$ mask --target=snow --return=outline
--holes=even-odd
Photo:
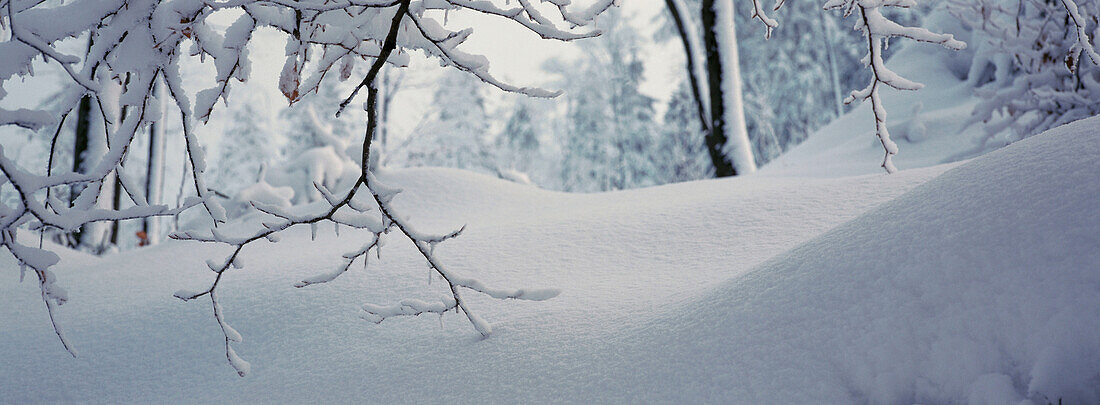
[[[968,162],[881,174],[829,178],[752,176],[591,195],[554,193],[462,171],[439,169],[385,171],[379,180],[405,190],[392,201],[422,232],[443,234],[467,225],[460,237],[439,244],[435,252],[451,272],[474,276],[484,284],[558,297],[539,302],[501,301],[466,293],[478,331],[495,331],[485,339],[454,310],[442,315],[394,318],[376,325],[363,319],[382,313],[438,312],[454,305],[441,297],[447,283],[425,284],[423,261],[408,240],[390,240],[366,270],[356,265],[330,283],[296,290],[294,283],[332,270],[372,237],[370,232],[321,228],[314,242],[305,227],[288,230],[279,243],[257,242],[240,253],[249,268],[229,270],[218,291],[219,312],[245,337],[226,354],[224,337],[204,301],[184,303],[170,296],[176,289],[207,289],[213,276],[202,262],[227,255],[228,247],[176,241],[99,258],[63,250],[54,271],[71,298],[57,316],[81,356],[73,360],[59,346],[41,305],[38,286],[18,282],[18,266],[7,256],[0,266],[0,359],[0,390],[10,402],[283,402],[305,400],[332,402],[610,402],[830,403],[1047,403],[1096,403],[1100,395],[1100,210],[1094,205],[1100,192],[1100,117],[1038,135]]]
[[[688,330],[674,339],[650,331],[651,340],[639,344],[663,349],[636,367],[672,362],[688,364],[675,378],[684,383],[711,388],[727,381],[738,381],[720,397],[743,398],[743,402],[908,403],[954,403],[988,390],[988,373],[1010,375],[1016,393],[1072,403],[1094,403],[1100,399],[1097,382],[1100,377],[1100,277],[1096,267],[1100,260],[1100,213],[1094,203],[1099,192],[1100,144],[1093,136],[1100,122],[1093,119],[1022,142],[959,167],[868,213],[770,261],[745,276],[728,281],[704,298],[691,314],[682,310],[656,321],[644,330]],[[1091,156],[1079,164],[1062,158],[1075,153]],[[716,372],[733,363],[727,379]]]
[[[889,158],[899,170],[938,165],[974,157],[1004,145],[985,142],[989,137],[982,125],[970,122],[972,113],[981,100],[975,93],[973,85],[967,81],[968,70],[975,55],[974,50],[952,51],[925,44],[901,42],[893,46],[903,45],[885,65],[895,74],[925,86],[917,91],[900,91],[886,90],[881,92],[882,106],[888,113],[887,126],[899,153]],[[807,140],[761,168],[759,175],[782,176],[834,177],[877,173],[882,171],[876,164],[883,161],[883,145],[877,137],[872,103],[863,103],[851,112],[833,121],[810,136]],[[942,10],[937,10],[925,20],[925,28],[935,32],[966,32],[955,19]],[[913,107],[922,104],[920,110]]]

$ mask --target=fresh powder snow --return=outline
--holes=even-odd
[[[1080,403],[1100,402],[1100,210],[1095,203],[1100,191],[1100,118],[1062,127],[964,163],[882,174],[829,178],[753,176],[592,195],[554,193],[456,170],[422,169],[383,171],[380,178],[405,190],[393,200],[426,231],[445,232],[466,224],[463,237],[439,245],[436,251],[456,271],[490,284],[561,290],[559,296],[544,302],[501,301],[470,295],[469,304],[495,328],[485,339],[457,314],[385,320],[380,326],[362,319],[364,304],[383,305],[411,297],[409,308],[439,306],[445,283],[429,284],[414,248],[407,243],[387,243],[378,257],[326,285],[295,289],[294,282],[328,271],[371,234],[344,229],[339,237],[322,228],[312,243],[307,229],[293,229],[277,244],[250,245],[242,254],[249,268],[229,271],[219,293],[220,311],[243,337],[234,352],[251,362],[251,375],[240,379],[225,364],[221,335],[206,305],[180,302],[170,295],[180,288],[205,288],[211,276],[203,259],[225,255],[226,248],[176,241],[100,258],[63,250],[55,271],[64,278],[71,299],[59,315],[81,356],[73,360],[57,345],[34,283],[17,283],[18,272],[5,272],[8,282],[0,283],[3,367],[0,374],[5,401],[184,402],[264,401],[419,402],[575,402],[988,403],[1034,399]]]

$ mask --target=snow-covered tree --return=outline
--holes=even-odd
[[[670,20],[674,27],[675,33],[684,49],[686,72],[699,122],[704,137],[710,136],[709,88],[705,57],[702,49],[703,43],[700,37],[702,31],[698,28],[697,21],[692,10],[700,9],[696,3],[691,8],[687,3],[691,0],[666,0],[666,6]],[[723,161],[715,161],[715,166],[721,165]],[[664,32],[658,31],[658,37],[663,36]]]
[[[386,65],[379,74],[379,83],[378,122],[377,142],[378,150],[387,150],[391,136],[391,113],[393,101],[403,85],[406,73],[405,71]],[[377,165],[379,161],[377,159],[370,164]],[[372,166],[372,169],[377,168],[377,166]]]
[[[699,119],[695,100],[691,93],[690,86],[685,80],[679,87],[670,100],[663,121],[657,147],[651,157],[658,166],[657,173],[659,184],[689,181],[712,177],[714,168],[708,154],[704,138],[698,135],[702,132],[702,123]]]
[[[501,132],[497,135],[495,143],[496,163],[498,171],[516,171],[528,176],[535,170],[538,162],[544,160],[540,155],[542,144],[541,135],[546,121],[541,111],[535,107],[529,98],[517,98]]]
[[[971,42],[976,48],[967,80],[985,100],[974,111],[973,120],[987,122],[987,132],[992,136],[1010,132],[1006,138],[998,138],[995,142],[1010,142],[1076,120],[1100,114],[1100,56],[1093,41],[1100,33],[1100,1],[1092,0],[953,0],[949,3],[951,12],[973,30]]]
[[[707,141],[716,169],[715,175],[722,177],[753,173],[757,168],[753,155],[745,118],[740,58],[735,25],[733,0],[701,0],[701,14],[709,91],[710,132]]]
[[[229,195],[234,195],[239,191],[259,181],[261,169],[270,166],[277,154],[274,143],[275,139],[265,121],[265,115],[251,103],[234,104],[230,109],[231,121],[218,145],[217,154],[212,170],[212,182],[218,190]]]
[[[634,188],[656,184],[655,179],[657,169],[652,158],[655,153],[655,147],[657,139],[657,123],[654,105],[656,100],[640,92],[640,87],[644,70],[643,65],[636,54],[624,55],[627,59],[625,64],[616,64],[622,68],[616,70],[616,76],[613,80],[617,82],[612,88],[611,103],[613,122],[613,143],[618,156],[616,176],[611,184],[615,189]],[[621,56],[611,58],[616,61]]]
[[[844,112],[842,90],[862,85],[868,78],[859,60],[866,51],[858,47],[843,46],[859,39],[855,31],[840,28],[852,20],[842,21],[828,15],[816,7],[795,6],[781,8],[782,28],[772,30],[768,37],[769,27],[752,22],[750,14],[743,12],[737,13],[739,45],[746,57],[742,58],[742,76],[745,83],[745,116],[757,163],[765,164],[782,152],[798,144],[818,128]]]
[[[886,41],[895,37],[938,43],[955,50],[964,45],[949,35],[936,34],[914,26],[926,7],[916,1],[850,0],[830,0],[824,2],[824,9],[839,10],[845,24],[851,22],[863,36],[862,43],[852,43],[857,39],[837,29],[835,19],[822,18],[820,2],[776,2],[774,9],[784,14],[778,19],[772,18],[761,0],[741,2],[748,12],[735,13],[729,1],[665,0],[688,57],[688,76],[693,82],[710,84],[694,91],[698,99],[707,100],[700,110],[711,114],[708,143],[719,176],[733,172],[733,167],[724,168],[721,159],[735,158],[728,153],[742,149],[754,155],[757,161],[764,162],[774,156],[777,147],[781,150],[799,142],[815,127],[841,113],[838,97],[841,88],[850,88],[860,81],[872,80],[872,84],[845,102],[867,99],[875,103],[876,132],[888,154],[882,167],[893,170],[889,157],[897,152],[885,124],[885,110],[877,93],[879,83],[899,89],[912,90],[919,86],[886,70],[883,62],[887,52]],[[738,143],[748,141],[753,147],[741,148],[728,145],[713,122],[726,116],[722,113],[729,111],[735,134],[743,124],[735,124],[744,116],[745,137],[737,136]],[[740,67],[739,80],[728,80],[729,89],[718,95],[712,89],[723,89],[713,73],[722,59],[745,54],[738,65],[728,63],[719,67]],[[729,18],[735,21],[717,27],[728,27],[730,32],[702,29],[705,40],[701,42],[690,32],[696,17],[688,12],[697,3],[701,9],[699,19],[704,27],[713,27],[718,18]],[[860,74],[852,69],[856,60],[870,68],[872,75]],[[717,112],[709,108],[712,103],[728,103],[722,96],[728,97],[732,109],[722,106]],[[707,63],[707,76],[698,72],[701,63]],[[716,45],[725,37],[731,45]],[[706,57],[694,49],[706,47]],[[715,145],[726,145],[724,154]],[[752,19],[760,23],[750,26]]]
[[[288,124],[284,133],[286,141],[282,151],[283,156],[291,159],[313,148],[330,146],[342,153],[347,149],[356,133],[355,127],[359,120],[351,116],[356,111],[350,111],[339,118],[333,118],[342,98],[340,89],[333,77],[319,83],[315,92],[301,96],[293,105],[282,111],[280,118]]]
[[[563,144],[563,184],[567,190],[582,191],[597,191],[630,188],[655,184],[655,166],[653,160],[657,133],[653,98],[641,93],[639,89],[645,68],[639,58],[638,32],[624,22],[620,13],[613,11],[603,17],[600,27],[606,30],[601,38],[581,44],[589,57],[567,66],[558,65],[550,70],[578,72],[568,86],[567,134]]]
[[[397,155],[390,160],[396,165],[409,166],[436,166],[475,170],[491,170],[493,165],[490,148],[489,119],[481,82],[459,71],[449,70],[444,72],[437,84],[429,111],[405,144],[393,152]]]
[[[303,1],[287,2],[210,2],[198,0],[76,0],[68,2],[0,2],[0,102],[0,125],[13,125],[35,130],[59,125],[56,119],[77,108],[86,95],[99,112],[92,117],[103,127],[102,145],[86,149],[84,171],[21,167],[0,147],[0,191],[18,196],[0,207],[0,244],[38,278],[42,298],[51,316],[68,297],[50,270],[60,256],[18,237],[19,230],[55,229],[66,232],[117,220],[171,215],[198,205],[209,215],[211,229],[175,233],[174,238],[227,245],[234,249],[228,257],[207,262],[214,275],[210,287],[199,291],[179,291],[176,296],[184,300],[208,298],[224,340],[225,357],[242,377],[250,367],[232,348],[242,338],[225,320],[217,289],[231,267],[240,267],[239,252],[258,240],[276,240],[278,233],[292,226],[326,222],[367,230],[371,236],[361,249],[344,255],[345,264],[331,272],[302,281],[298,287],[331,281],[379,245],[381,237],[394,231],[409,238],[435,273],[446,281],[451,294],[435,304],[407,301],[395,306],[366,305],[364,317],[377,322],[390,317],[454,311],[463,313],[479,333],[487,336],[492,328],[472,311],[461,292],[471,291],[499,299],[545,300],[557,294],[554,290],[496,289],[452,271],[432,253],[434,245],[457,236],[461,230],[437,236],[419,232],[399,214],[392,201],[399,190],[379,183],[370,170],[370,146],[377,129],[378,90],[376,79],[384,64],[406,66],[409,52],[421,51],[502,90],[541,97],[555,96],[557,92],[511,85],[492,76],[484,58],[458,49],[474,30],[450,31],[439,22],[447,12],[475,13],[511,21],[545,38],[565,41],[596,36],[600,33],[587,28],[614,0],[597,0],[584,7],[563,2],[534,5],[525,0],[508,5],[466,0],[435,1],[401,0],[342,2]],[[357,61],[368,60],[370,69],[338,107],[337,116],[351,104],[360,105],[359,91],[365,88],[367,120],[358,176],[347,188],[334,189],[314,184],[328,205],[309,212],[289,211],[274,205],[254,204],[269,216],[260,228],[226,234],[218,227],[227,221],[225,209],[207,186],[204,154],[193,125],[206,122],[219,99],[230,104],[233,85],[251,77],[249,43],[259,28],[270,28],[286,36],[286,59],[276,87],[293,103],[312,93],[326,76],[350,79]],[[197,195],[176,207],[149,204],[139,191],[141,183],[125,167],[133,139],[155,118],[155,83],[162,79],[182,119],[191,184]],[[14,110],[5,85],[34,73],[32,62],[40,57],[67,75],[57,107],[47,110],[15,102]],[[182,80],[180,61],[191,58],[208,63],[214,73],[203,81]],[[134,202],[134,206],[103,205],[112,196],[114,177]],[[50,189],[83,185],[70,204],[47,195]],[[83,56],[66,53],[68,38],[91,38],[91,46]],[[76,354],[55,321],[53,327],[66,349]],[[228,27],[213,21],[236,17]]]
[[[163,82],[154,83],[154,92],[155,100],[151,107],[148,137],[148,151],[146,155],[146,168],[145,195],[147,203],[157,205],[163,203],[165,173],[166,169],[167,122],[167,103],[165,89]],[[141,244],[155,244],[159,242],[162,235],[161,218],[153,216],[144,218],[141,232],[144,234]]]
[[[588,60],[579,70],[582,74],[569,85],[579,86],[571,89],[567,97],[566,128],[562,142],[562,185],[565,190],[590,192],[611,189],[611,178],[615,169],[610,163],[616,152],[612,149],[610,139],[612,135],[609,105],[609,92],[605,88],[610,81],[602,78],[608,71]],[[558,69],[552,65],[551,70]]]

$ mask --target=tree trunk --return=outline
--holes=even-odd
[[[92,103],[91,97],[86,95],[80,101],[77,108],[76,121],[76,126],[74,136],[73,162],[72,171],[75,173],[84,173],[87,165],[85,155],[88,149],[89,135],[91,125]],[[85,184],[75,184],[70,187],[69,200],[70,206],[87,185]],[[83,226],[69,237],[69,247],[75,248],[79,246],[82,239]],[[90,51],[93,42],[90,34],[87,47]]]
[[[86,170],[85,157],[88,148],[91,108],[91,99],[88,95],[81,99],[77,109],[76,126],[74,139],[73,160],[72,172],[76,173],[82,173]],[[82,192],[86,185],[84,184],[75,184],[70,187],[70,206],[74,202],[77,196]],[[83,231],[83,227],[73,233],[73,237],[69,238],[70,242],[70,247],[78,247]]]
[[[163,188],[165,165],[164,157],[165,153],[165,107],[164,98],[166,97],[163,83],[157,82],[155,88],[156,102],[151,112],[154,117],[149,129],[149,147],[147,165],[145,190],[147,202],[151,205],[162,204],[163,196]],[[145,235],[143,244],[157,244],[161,233],[159,217],[154,216],[145,218],[142,231]]]
[[[96,104],[92,106],[92,115],[100,116],[100,119],[92,121],[89,129],[86,156],[84,160],[97,165],[98,161],[91,161],[88,157],[100,158],[105,156],[110,147],[107,134],[116,130],[124,115],[122,111],[108,109],[112,106],[118,105],[117,100],[122,91],[122,84],[108,78],[100,80],[102,87],[98,97],[104,98],[102,106],[109,108],[103,112]],[[113,223],[96,222],[84,225],[81,237],[81,245],[91,248],[94,253],[99,254],[105,252],[113,241],[111,232],[114,227]],[[93,186],[99,187],[94,207],[108,209],[115,207],[115,194],[116,190],[120,191],[116,172],[112,171],[100,182]],[[106,117],[110,121],[105,121],[102,117]]]
[[[826,20],[824,13],[818,13],[819,21],[822,31],[822,35],[825,45],[830,67],[830,76],[836,111],[836,116],[839,117],[844,113],[843,95],[840,88],[837,64],[833,44],[833,30],[830,22]]]
[[[121,180],[117,171],[114,179],[113,192],[112,209],[116,211],[121,210],[121,197],[122,187]],[[120,226],[121,221],[116,220],[111,222],[110,230],[109,245],[118,246],[119,242]],[[103,251],[106,251],[107,246],[105,246]]]
[[[705,58],[700,53],[702,46],[698,37],[697,28],[691,18],[686,7],[681,0],[666,0],[666,4],[675,24],[685,51],[686,66],[693,98],[696,103],[698,116],[706,137],[710,137],[710,124],[708,108],[709,104],[707,99],[709,95],[706,88],[701,86],[707,81],[707,74],[705,68]]]
[[[708,83],[709,84],[711,133],[707,140],[707,145],[715,167],[717,177],[726,177],[755,172],[756,168],[748,135],[744,114],[742,88],[740,73],[738,49],[736,40],[732,0],[703,0],[701,10],[707,61]]]

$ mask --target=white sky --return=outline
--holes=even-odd
[[[574,58],[582,56],[575,44],[551,40],[543,40],[539,36],[515,23],[498,18],[488,18],[482,15],[467,12],[450,14],[448,28],[474,27],[474,33],[462,48],[468,52],[486,55],[490,61],[490,69],[493,74],[514,83],[538,85],[543,83],[539,68],[548,59],[554,57]],[[682,56],[677,52],[666,52],[669,44],[656,44],[643,42],[642,55],[647,71],[647,79],[643,85],[643,93],[664,100],[674,89],[679,80],[669,80],[668,74],[681,71]],[[649,37],[658,28],[653,23],[655,16],[666,11],[664,3],[656,0],[623,1],[620,7],[632,26],[642,35]],[[599,37],[580,41],[600,41]]]

